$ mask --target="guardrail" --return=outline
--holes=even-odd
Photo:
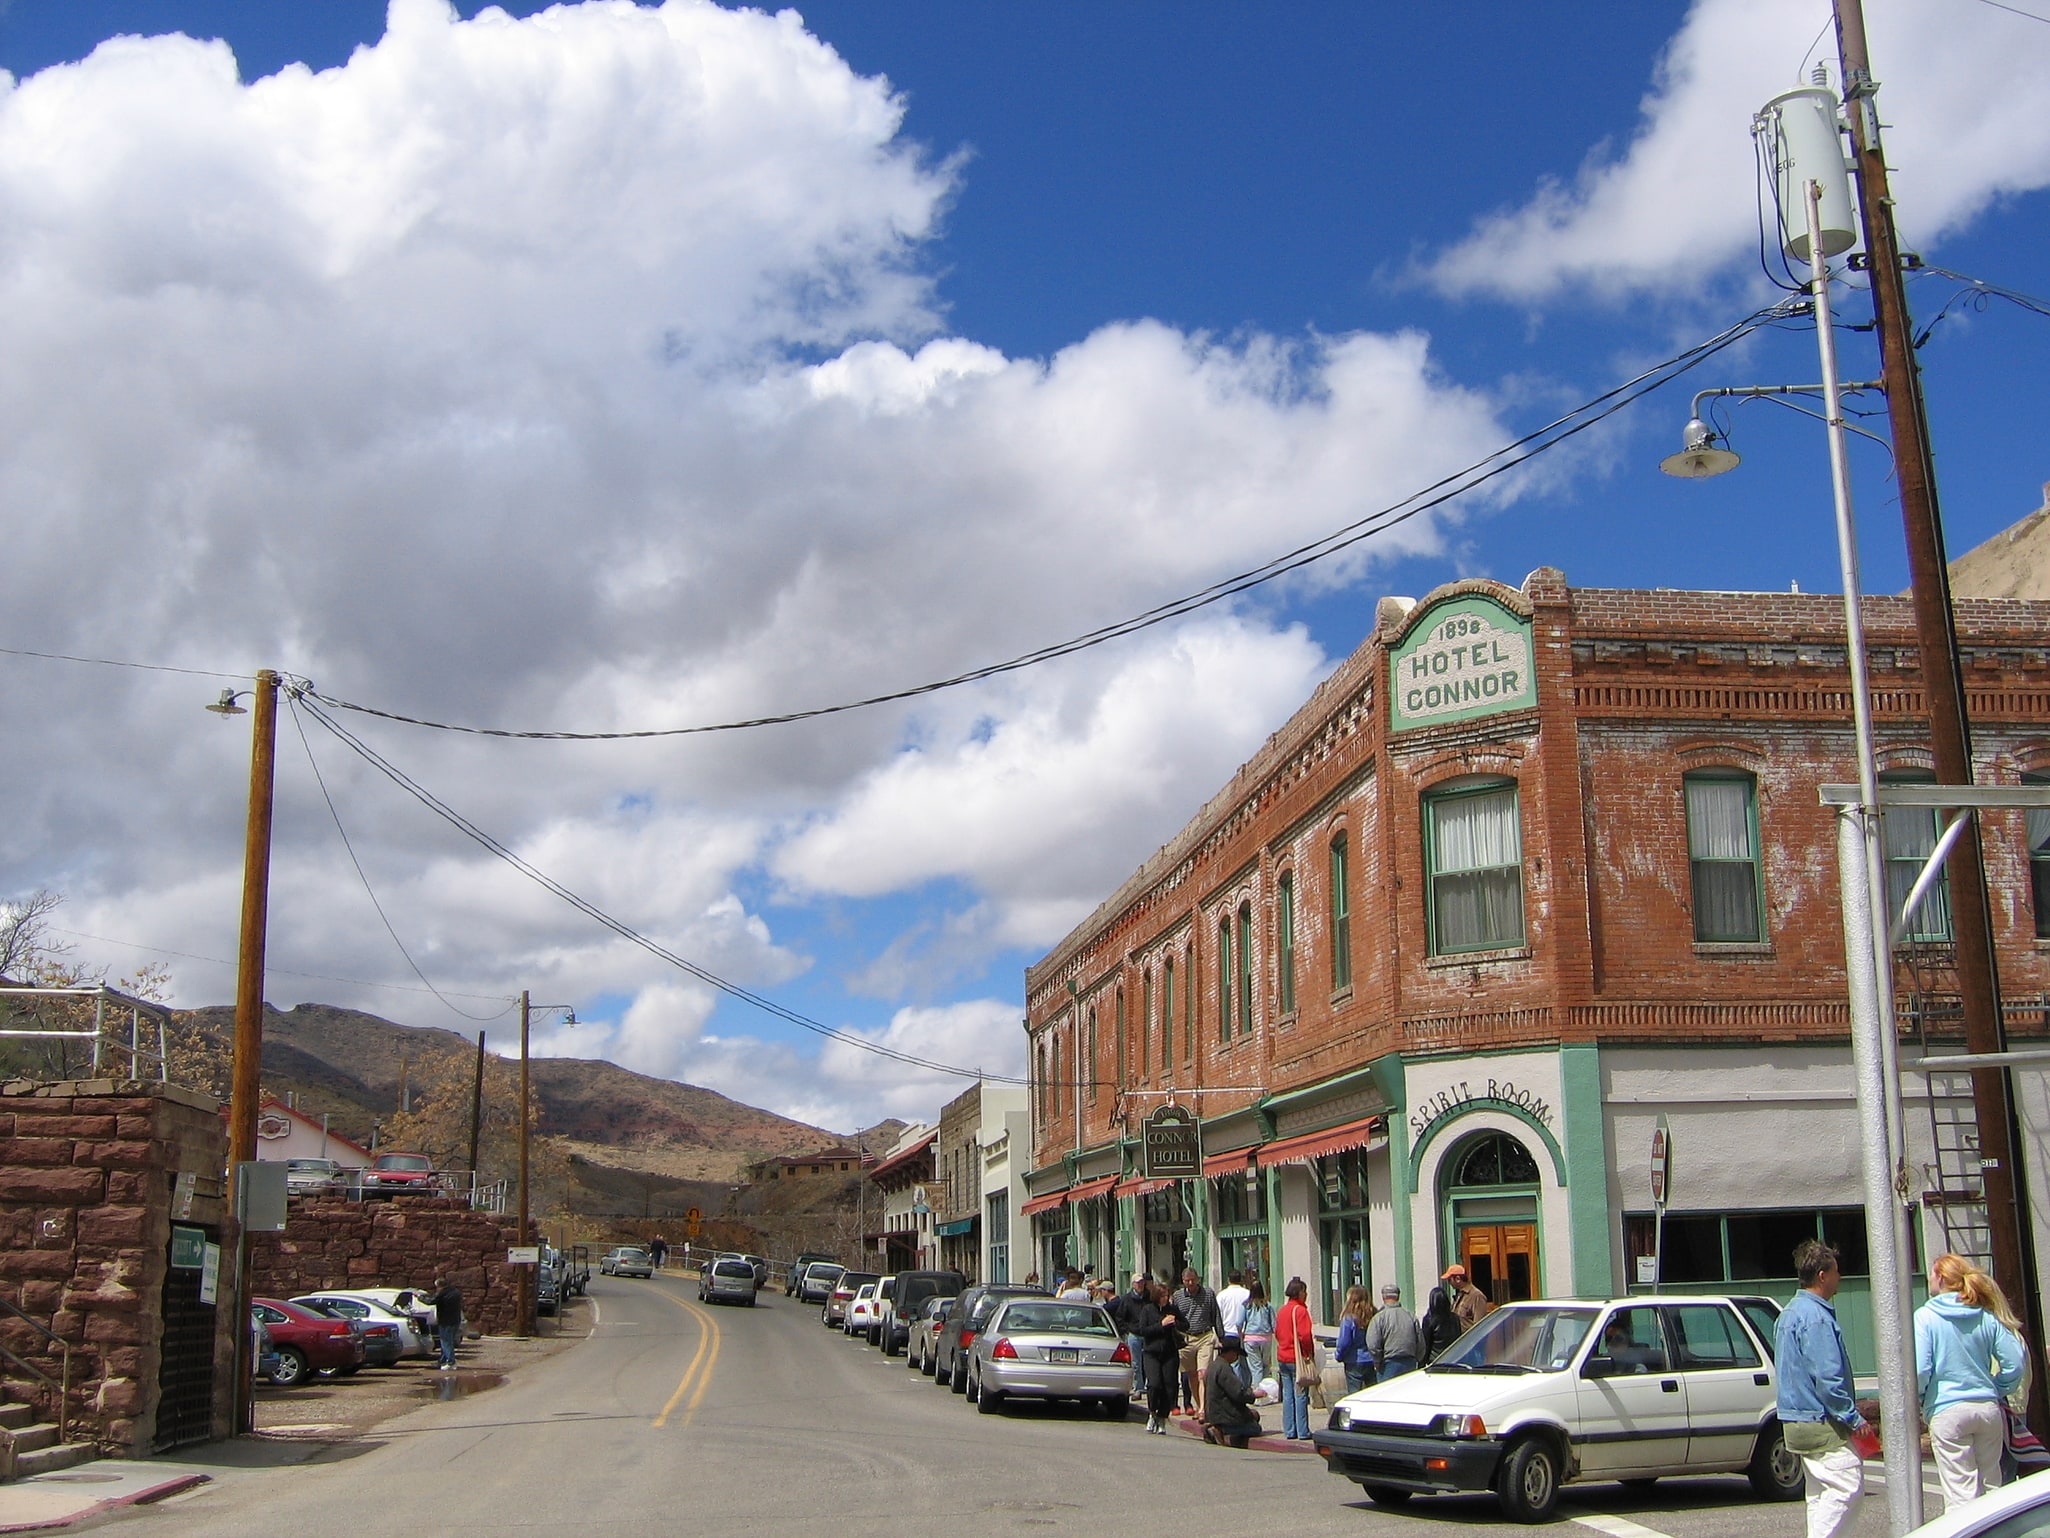
[[[411,1195],[427,1195],[465,1200],[472,1209],[501,1213],[507,1212],[510,1184],[505,1178],[485,1179],[468,1170],[438,1170],[432,1172],[432,1185],[424,1181],[414,1185],[390,1184],[366,1184],[363,1170],[345,1171],[341,1182],[316,1188],[291,1191],[292,1196],[342,1195],[353,1201],[393,1199]]]

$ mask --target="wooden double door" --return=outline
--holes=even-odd
[[[1497,1305],[1537,1297],[1536,1224],[1529,1222],[1462,1225],[1459,1234],[1459,1253],[1471,1281]]]

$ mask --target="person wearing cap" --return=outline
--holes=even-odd
[[[1402,1306],[1400,1286],[1390,1281],[1380,1288],[1381,1306],[1368,1324],[1365,1341],[1367,1353],[1378,1366],[1378,1381],[1384,1382],[1417,1369],[1424,1357],[1424,1341],[1422,1328],[1415,1315]]]
[[[1464,1264],[1456,1262],[1444,1272],[1443,1280],[1453,1301],[1454,1311],[1460,1322],[1462,1333],[1476,1324],[1494,1310],[1495,1305],[1479,1287],[1471,1284]]]
[[[1215,1355],[1205,1374],[1203,1401],[1204,1441],[1244,1449],[1250,1437],[1261,1434],[1262,1426],[1252,1402],[1252,1391],[1241,1370],[1243,1347],[1239,1336],[1221,1335]]]

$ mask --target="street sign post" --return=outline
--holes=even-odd
[[[1663,1219],[1669,1197],[1671,1140],[1670,1129],[1665,1114],[1660,1114],[1656,1119],[1651,1145],[1650,1170],[1650,1189],[1655,1212],[1654,1245],[1651,1281],[1655,1287],[1662,1281],[1662,1241]]]
[[[1193,1113],[1178,1105],[1164,1104],[1148,1116],[1143,1124],[1141,1150],[1143,1175],[1149,1179],[1196,1179],[1201,1173],[1200,1127]]]
[[[701,1236],[703,1217],[702,1210],[694,1206],[687,1210],[685,1217],[687,1239],[694,1240]]]

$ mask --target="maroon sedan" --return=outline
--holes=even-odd
[[[440,1194],[441,1181],[430,1159],[420,1154],[387,1152],[378,1154],[363,1172],[361,1182],[365,1195]]]
[[[315,1371],[355,1372],[365,1361],[365,1343],[349,1320],[320,1314],[291,1302],[258,1297],[252,1301],[252,1315],[264,1325],[269,1334],[274,1361],[267,1376],[280,1387],[301,1385]]]

